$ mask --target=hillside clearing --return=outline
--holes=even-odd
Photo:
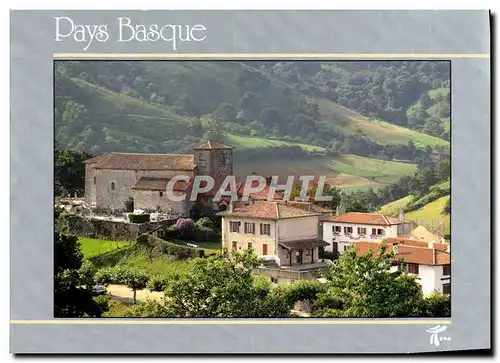
[[[299,146],[306,151],[318,151],[322,152],[325,151],[325,148],[318,146],[291,141],[267,139],[263,138],[242,136],[236,135],[227,134],[224,138],[227,143],[239,150],[247,149],[264,148],[274,147],[291,146]]]
[[[444,196],[432,202],[427,204],[422,208],[418,210],[411,212],[406,215],[406,218],[415,222],[419,225],[422,225],[429,229],[437,229],[442,230],[446,233],[450,233],[450,228],[451,220],[450,215],[443,215],[442,212],[444,207],[450,196]]]
[[[337,187],[343,187],[366,186],[370,185],[375,186],[380,183],[384,184],[396,181],[399,177],[413,173],[416,169],[416,165],[405,163],[381,160],[347,154],[335,157],[327,156],[312,156],[306,159],[292,160],[284,159],[266,160],[265,164],[261,160],[253,161],[244,161],[240,162],[235,165],[235,174],[240,177],[254,173],[265,176],[271,176],[276,175],[283,178],[289,175],[297,176],[300,175],[326,176],[327,182]]]
[[[414,142],[416,146],[421,148],[438,145],[443,146],[449,146],[449,142],[445,140],[416,131],[382,121],[376,120],[371,121],[366,117],[354,111],[326,99],[315,99],[319,106],[319,110],[320,114],[324,120],[337,120],[340,116],[343,120],[334,124],[335,127],[347,133],[353,133],[359,129],[370,139],[380,144],[387,145],[406,145],[410,140]]]

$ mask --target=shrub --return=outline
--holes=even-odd
[[[150,279],[147,285],[147,288],[151,291],[163,292],[167,285],[168,279],[169,278],[156,276]]]
[[[338,298],[337,297],[325,294],[319,294],[316,299],[313,305],[313,311],[317,311],[326,309],[327,310],[331,309],[338,310],[342,310],[343,306],[343,305],[342,301]]]
[[[292,284],[286,292],[286,297],[289,302],[294,303],[300,301],[304,301],[308,300],[312,301],[316,300],[317,295],[326,291],[325,285],[320,282],[316,280],[301,280],[293,284]]]
[[[176,225],[175,225],[180,232],[181,236],[185,238],[190,238],[194,237],[195,231],[195,226],[193,220],[189,218],[181,218],[177,220]]]
[[[210,228],[204,227],[200,227],[196,229],[195,234],[195,240],[201,242],[214,241],[220,239],[219,233]]]
[[[199,257],[202,250],[199,250],[173,243],[147,234],[144,234],[139,237],[137,241],[143,245],[147,245],[152,248],[155,248],[164,254],[175,256],[179,259],[184,259],[196,257]]]
[[[198,219],[195,224],[195,226],[197,229],[204,228],[213,229],[215,228],[215,224],[213,220],[211,218],[207,217],[203,217],[203,218]]]
[[[130,222],[132,223],[136,223],[138,224],[150,222],[150,214],[137,214],[129,213],[128,216]]]
[[[174,225],[169,227],[164,231],[164,237],[168,239],[168,238],[175,239],[181,238],[181,233],[179,229]]]
[[[125,204],[125,211],[129,213],[132,213],[134,210],[134,202],[133,198],[129,198],[124,204]]]

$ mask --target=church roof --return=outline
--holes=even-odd
[[[93,164],[95,169],[135,170],[177,170],[190,171],[196,168],[195,157],[191,154],[149,154],[127,153],[114,153],[105,154],[88,160],[85,162]]]
[[[205,150],[216,149],[233,149],[233,147],[231,146],[225,145],[216,141],[212,140],[208,140],[208,141],[203,142],[193,149],[196,150],[202,150],[207,149]]]
[[[158,191],[166,191],[168,183],[171,179],[167,178],[142,177],[141,177],[131,189],[137,190]],[[186,181],[180,180],[174,184],[174,191],[185,191],[189,185]]]

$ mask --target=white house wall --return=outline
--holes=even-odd
[[[325,250],[333,252],[332,242],[336,242],[340,253],[344,253],[344,247],[348,247],[353,243],[358,241],[379,242],[386,238],[394,237],[398,237],[398,225],[386,226],[374,225],[345,223],[323,222],[323,240],[330,244]],[[371,234],[372,228],[383,229],[385,234],[372,238]],[[354,232],[350,235],[345,235],[344,231],[344,227],[352,227]],[[339,234],[334,234],[333,230],[333,226],[340,226],[341,230]],[[366,228],[366,235],[358,235],[358,228]]]

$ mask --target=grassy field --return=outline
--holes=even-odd
[[[413,196],[410,195],[392,202],[387,204],[380,209],[380,212],[386,214],[396,216],[398,216],[404,208],[406,208],[409,202],[413,200]]]
[[[97,239],[93,239],[84,237],[79,237],[79,241],[81,245],[81,249],[85,258],[89,258],[98,255],[118,249],[125,248],[131,245],[131,241],[113,241]]]
[[[445,234],[446,233],[450,233],[451,221],[450,215],[442,215],[441,213],[446,203],[450,196],[446,196],[438,199],[426,205],[422,208],[418,210],[409,213],[405,216],[409,220],[415,221],[417,224],[422,225],[428,228],[434,229],[438,228],[443,230]]]
[[[372,140],[381,144],[407,144],[411,139],[417,147],[433,146],[438,145],[449,146],[449,142],[445,140],[416,131],[388,123],[383,121],[375,120],[371,121],[366,117],[354,111],[326,99],[315,99],[320,108],[320,114],[324,120],[332,120],[342,118],[344,121],[335,126],[347,133],[354,133],[358,128]]]
[[[265,176],[312,175],[318,176],[322,175],[327,177],[327,182],[339,188],[348,188],[355,189],[372,187],[376,188],[395,181],[402,176],[412,174],[416,169],[416,165],[405,163],[389,161],[384,161],[371,158],[349,155],[337,156],[339,157],[323,156],[311,156],[310,158],[298,160],[268,160],[264,163],[261,161],[244,161],[235,165],[235,174],[238,176],[243,176],[255,173]]]
[[[445,217],[441,214],[446,203],[451,196],[444,196],[432,202],[427,204],[422,208],[415,211],[409,212],[406,217],[411,220],[426,219],[440,220]]]
[[[289,146],[298,146],[302,147],[305,151],[325,151],[325,148],[318,146],[283,140],[277,140],[267,139],[255,137],[251,137],[235,135],[226,135],[225,138],[229,144],[237,149],[241,150],[245,149],[264,148],[272,147]]]

